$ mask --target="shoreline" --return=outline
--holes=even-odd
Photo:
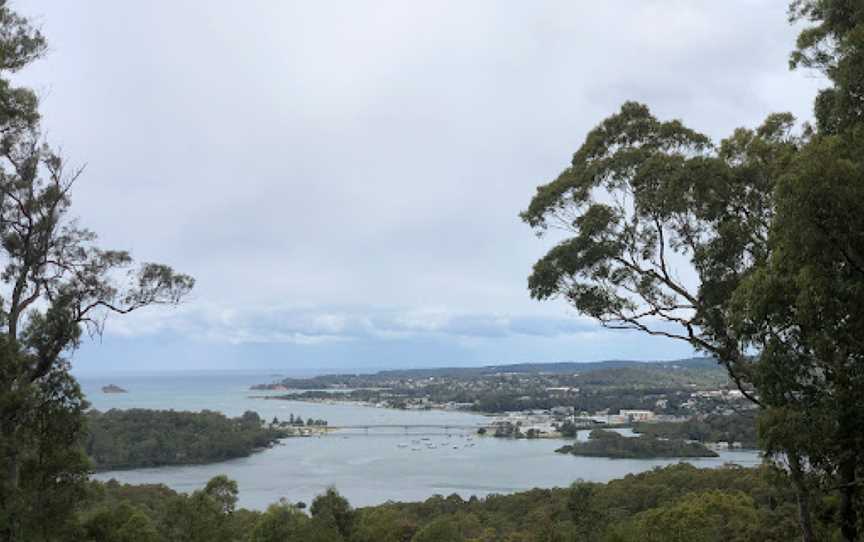
[[[461,409],[445,408],[438,406],[420,409],[414,408],[400,408],[384,406],[366,401],[313,398],[299,399],[273,395],[248,395],[249,399],[257,399],[290,401],[302,403],[334,405],[349,405],[370,408],[404,412],[418,412],[429,411],[472,414],[489,418],[504,416],[506,413],[481,412]],[[496,438],[520,440],[535,440],[539,439],[546,440],[557,439],[567,441],[576,441],[576,437],[567,437],[558,432],[545,432],[531,438],[497,437],[489,433],[487,428],[487,433],[482,434],[476,433],[478,437],[489,438]],[[691,441],[699,443],[712,451],[730,451],[763,452],[759,448],[723,446],[716,442],[709,442]],[[579,428],[579,431],[588,431],[595,429],[615,430],[620,429],[634,429],[633,424],[607,424],[594,427]],[[634,431],[634,436],[638,437],[643,434]],[[611,459],[618,459],[614,457],[601,456]],[[582,456],[586,457],[602,457],[600,456]],[[325,430],[325,434],[329,432]]]
[[[433,406],[426,408],[400,408],[388,406],[382,406],[378,404],[366,401],[352,400],[341,400],[330,398],[325,399],[321,398],[287,398],[283,396],[248,395],[247,398],[254,399],[277,400],[316,404],[339,405],[349,405],[388,410],[406,412],[421,412],[426,411],[449,412],[456,412],[481,416],[492,417],[502,415],[498,413],[481,412],[469,410],[450,408],[446,408],[439,406]]]
[[[110,472],[122,472],[146,469],[157,469],[175,467],[181,467],[202,466],[220,464],[240,459],[246,458],[269,451],[278,446],[282,446],[287,445],[282,441],[300,438],[306,438],[319,437],[327,434],[326,427],[322,426],[314,426],[309,434],[296,434],[288,435],[275,439],[270,445],[253,449],[250,453],[221,459],[214,461],[182,463],[167,463],[155,465],[139,466],[119,466],[107,468],[95,468],[90,471],[93,474],[100,474]]]

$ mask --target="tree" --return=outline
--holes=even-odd
[[[860,454],[864,440],[864,407],[859,400],[864,390],[864,345],[861,341],[861,331],[864,327],[864,291],[864,268],[859,260],[864,248],[861,211],[864,207],[864,165],[838,136],[818,136],[803,152],[797,169],[784,179],[777,192],[777,211],[770,259],[739,288],[734,299],[740,320],[733,322],[736,332],[760,358],[758,382],[768,410],[760,422],[762,438],[769,451],[796,449],[827,486],[841,490],[841,520],[845,540],[857,540],[857,501],[864,458]]]
[[[857,399],[864,391],[861,298],[864,263],[862,150],[864,142],[864,4],[842,0],[797,0],[791,4],[791,18],[812,23],[800,35],[791,65],[821,69],[832,82],[816,99],[817,130],[807,126],[794,134],[794,119],[788,114],[772,115],[757,130],[739,129],[718,145],[677,121],[658,122],[642,104],[629,103],[591,132],[568,168],[552,183],[542,186],[521,218],[542,234],[555,227],[569,235],[536,264],[528,282],[532,296],[541,300],[560,296],[607,327],[633,330],[683,340],[721,362],[743,394],[763,409],[759,426],[766,449],[776,461],[785,462],[798,489],[804,539],[811,540],[808,486],[817,475],[825,486],[841,492],[840,527],[845,540],[857,540],[856,502],[860,497],[862,410]]]
[[[542,235],[552,228],[570,234],[536,263],[528,282],[531,295],[539,300],[562,296],[583,313],[595,318],[608,328],[635,330],[685,341],[713,355],[726,366],[744,394],[756,401],[746,382],[753,365],[729,331],[725,305],[744,275],[768,256],[766,242],[772,214],[771,193],[776,178],[784,172],[804,139],[791,133],[794,119],[789,115],[773,115],[757,130],[740,129],[716,146],[705,136],[682,125],[679,121],[659,122],[644,105],[630,102],[589,133],[567,169],[554,181],[540,188],[521,218]]]
[[[417,529],[416,522],[400,510],[382,505],[382,506],[366,508],[359,512],[353,534],[352,540],[359,542],[403,542],[411,539]]]
[[[149,517],[128,503],[124,502],[114,507],[104,506],[89,514],[83,521],[83,535],[88,540],[97,540],[101,542],[157,542],[159,538],[158,532]]]
[[[665,542],[709,542],[719,540],[744,542],[761,540],[756,526],[760,523],[758,512],[751,498],[740,492],[728,493],[717,491],[700,493],[692,493],[673,505],[663,506],[637,514],[621,531],[620,539],[628,541]]]
[[[251,542],[281,542],[297,540],[302,540],[303,529],[310,519],[293,506],[284,501],[270,506],[258,521],[253,530],[250,538]]]
[[[222,475],[212,478],[202,490],[195,491],[190,495],[179,495],[170,500],[167,521],[172,539],[194,542],[233,542],[241,533],[234,532],[232,520],[237,496],[237,484]]]
[[[7,515],[0,520],[0,525],[17,522],[22,532],[28,534],[30,540],[50,540],[70,529],[73,518],[70,514],[72,504],[82,501],[85,496],[84,487],[90,468],[90,464],[79,444],[85,426],[82,411],[84,402],[78,385],[68,373],[65,366],[56,368],[43,378],[40,385],[33,393],[34,401],[41,401],[41,406],[28,418],[30,424],[25,431],[19,431],[19,439],[16,443],[21,457],[20,470],[20,481],[16,494],[11,495],[14,507],[4,510]]]
[[[432,521],[418,531],[412,538],[412,542],[463,542],[465,539],[460,532],[457,524],[455,518],[448,516],[443,516]]]
[[[580,540],[590,542],[598,539],[605,525],[609,520],[609,512],[596,504],[596,496],[597,486],[593,484],[584,482],[577,482],[571,485],[567,501],[567,508],[572,517],[575,528]]]
[[[206,494],[216,500],[219,504],[223,514],[229,514],[234,512],[237,501],[238,487],[236,482],[227,478],[225,475],[219,475],[209,480],[204,489]]]
[[[76,458],[82,426],[79,419],[85,405],[80,389],[68,373],[68,356],[79,344],[83,330],[99,334],[109,313],[125,314],[149,305],[177,303],[193,287],[193,279],[161,264],[145,264],[135,267],[128,252],[97,248],[95,234],[81,227],[70,215],[70,191],[83,170],[68,171],[62,158],[42,140],[37,98],[30,89],[14,87],[8,77],[41,56],[45,50],[45,38],[24,18],[11,11],[4,1],[0,1],[0,251],[3,268],[0,277],[0,464],[0,539],[13,540],[47,538],[46,529],[63,525],[69,518],[76,499],[68,497],[86,476],[86,463]],[[67,497],[55,498],[64,491]]]
[[[355,513],[346,499],[338,493],[335,488],[330,487],[322,494],[317,496],[313,501],[310,507],[310,512],[313,518],[318,518],[330,522],[335,525],[340,534],[346,539],[350,538],[355,520]]]
[[[811,23],[798,36],[796,49],[791,55],[790,66],[821,70],[831,81],[832,85],[820,90],[815,102],[815,111],[820,133],[835,134],[856,129],[864,120],[864,5],[853,0],[793,0],[790,5],[790,21]]]
[[[840,491],[839,517],[843,540],[858,540],[861,522],[861,478],[864,473],[864,458],[860,451],[864,442],[864,407],[859,400],[864,392],[864,343],[860,340],[864,322],[864,217],[864,58],[864,4],[839,0],[799,0],[792,3],[791,18],[812,23],[800,33],[792,65],[822,70],[832,84],[817,95],[815,112],[819,128],[775,190],[775,214],[771,235],[772,253],[763,266],[749,277],[735,295],[736,332],[750,349],[760,353],[761,392],[770,398],[771,407],[759,424],[768,450],[796,449],[824,486]]]

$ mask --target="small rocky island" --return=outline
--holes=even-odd
[[[112,384],[108,384],[110,385],[103,386],[101,389],[103,393],[128,393],[127,390],[119,386]]]

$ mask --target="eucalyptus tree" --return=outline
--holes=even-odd
[[[636,330],[653,335],[683,340],[714,356],[726,366],[741,392],[759,404],[752,385],[754,364],[730,329],[726,304],[744,276],[768,257],[767,241],[773,215],[772,192],[777,178],[787,171],[808,136],[793,133],[793,117],[785,114],[771,116],[756,130],[740,129],[718,144],[677,121],[659,122],[643,104],[629,102],[589,133],[567,169],[552,182],[539,187],[533,201],[520,217],[542,235],[554,229],[565,237],[535,264],[528,285],[532,296],[540,300],[560,296],[607,328]]]
[[[793,67],[820,68],[832,84],[815,99],[816,128],[794,129],[794,119],[788,114],[772,115],[756,130],[740,129],[718,144],[676,121],[659,122],[644,105],[629,103],[590,132],[567,169],[557,179],[540,187],[522,218],[541,235],[556,229],[563,238],[535,265],[528,284],[533,297],[543,299],[559,296],[608,327],[634,330],[685,341],[723,363],[740,391],[761,408],[760,438],[773,459],[786,462],[798,489],[804,539],[811,540],[808,488],[814,480],[824,489],[840,492],[839,523],[844,540],[858,539],[864,436],[864,343],[864,221],[864,3],[845,0],[798,0],[790,6],[792,20],[808,22],[790,59]]]
[[[800,35],[791,65],[821,70],[831,84],[820,92],[814,105],[818,129],[789,172],[780,180],[775,191],[775,215],[771,232],[771,254],[765,265],[748,277],[732,298],[736,332],[747,347],[759,353],[762,377],[761,393],[771,405],[763,417],[761,431],[768,450],[798,449],[824,489],[840,493],[839,516],[843,540],[858,540],[862,529],[864,504],[861,488],[864,472],[864,386],[864,178],[864,3],[839,0],[800,0],[792,4],[792,18],[809,24]]]
[[[539,300],[559,296],[608,328],[633,330],[684,341],[721,362],[742,393],[757,405],[763,405],[758,358],[754,358],[735,331],[731,298],[741,283],[770,257],[769,237],[774,216],[774,190],[779,179],[794,167],[795,159],[812,134],[793,132],[794,120],[789,114],[771,115],[757,130],[739,129],[719,143],[677,121],[660,121],[642,104],[628,103],[590,132],[568,167],[552,182],[540,187],[522,218],[542,235],[552,230],[564,238],[535,264],[528,283],[531,295]],[[784,448],[777,455],[789,452],[801,495],[803,530],[809,531],[809,506],[797,451]]]
[[[864,24],[864,3],[857,0],[792,0],[789,11],[790,20],[805,25],[798,37],[795,49],[790,58],[790,67],[813,69],[821,72],[833,83],[820,91],[815,102],[815,111],[820,133],[834,134],[850,130],[859,130],[864,120]]]
[[[193,287],[193,279],[160,264],[135,265],[127,252],[98,248],[96,234],[80,226],[70,213],[70,193],[82,170],[69,170],[63,159],[42,140],[37,97],[31,90],[14,86],[9,77],[45,53],[45,40],[39,31],[0,0],[0,260],[0,487],[0,537],[4,540],[49,540],[65,527],[90,466],[81,453],[79,444],[83,426],[81,414],[86,405],[78,385],[69,374],[69,354],[79,345],[84,333],[99,334],[109,313],[125,314],[149,305],[177,303]]]
[[[775,215],[771,236],[771,253],[765,264],[745,279],[734,294],[730,303],[733,329],[744,346],[758,354],[758,390],[765,407],[760,422],[760,437],[767,451],[774,456],[793,449],[805,462],[823,489],[840,491],[840,522],[844,540],[858,540],[861,504],[860,484],[864,468],[864,342],[864,250],[864,164],[859,157],[863,146],[852,146],[842,138],[818,136],[802,150],[795,169],[782,179],[776,190]]]

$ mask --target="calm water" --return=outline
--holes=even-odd
[[[354,431],[322,437],[285,439],[281,445],[246,458],[208,465],[115,471],[97,474],[98,479],[115,478],[126,483],[162,483],[182,492],[200,488],[213,476],[224,473],[239,483],[241,506],[260,509],[281,498],[308,502],[332,484],[356,506],[376,504],[389,500],[418,501],[437,494],[481,495],[512,492],[538,487],[566,486],[578,479],[601,482],[675,462],[671,460],[622,460],[566,456],[552,452],[563,443],[559,440],[511,440],[475,437],[470,442],[466,433],[406,434],[399,428],[387,434],[364,434]],[[265,393],[248,390],[251,384],[273,381],[276,377],[259,373],[182,373],[173,375],[143,376],[81,377],[82,386],[94,408],[140,408],[190,410],[211,409],[235,416],[252,409],[265,418],[287,418],[289,414],[326,419],[332,425],[389,424],[440,424],[472,425],[487,422],[485,417],[468,413],[428,411],[424,412],[390,410],[343,404],[304,403],[250,398]],[[687,460],[698,466],[711,467],[730,462],[752,466],[760,461],[755,451],[721,452],[720,458]],[[126,394],[103,394],[99,388],[112,382],[130,391]],[[410,443],[425,437],[430,439],[419,446]],[[432,450],[425,446],[427,441],[437,446]]]

